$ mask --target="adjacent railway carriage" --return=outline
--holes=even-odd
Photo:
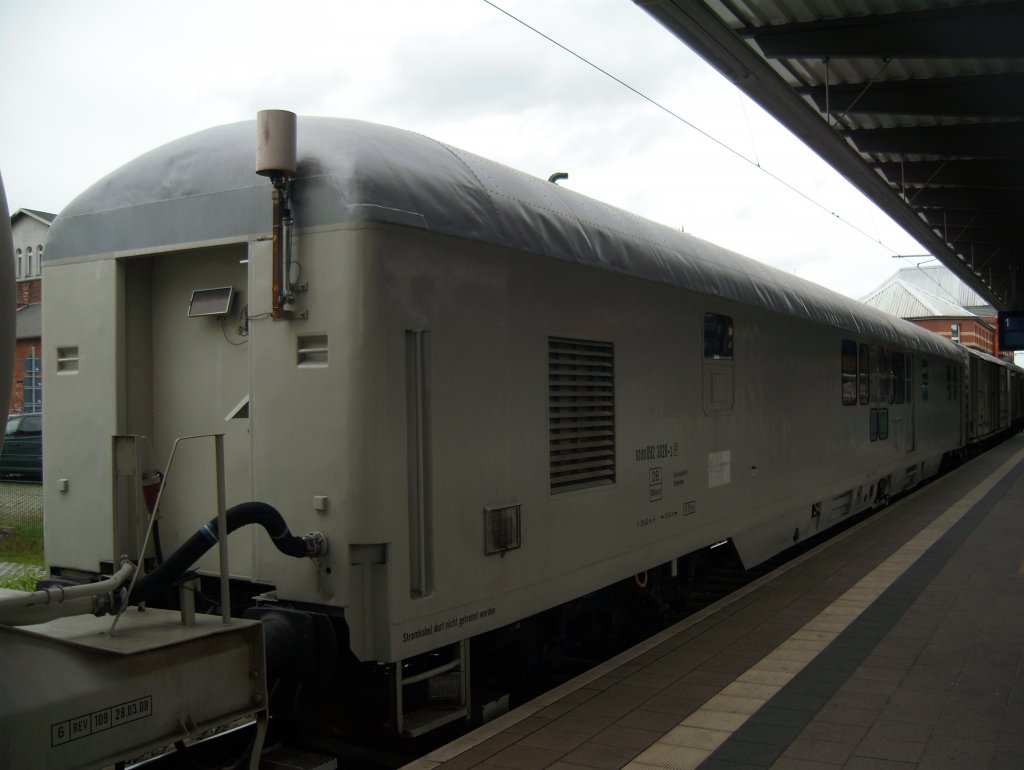
[[[222,434],[226,504],[262,501],[281,511],[292,530],[322,532],[330,548],[316,560],[290,560],[263,533],[241,530],[230,539],[235,600],[258,614],[292,611],[330,628],[340,651],[313,678],[326,701],[365,686],[389,693],[379,718],[411,736],[500,699],[493,646],[541,623],[565,629],[563,610],[578,598],[626,580],[640,590],[683,573],[684,557],[728,540],[748,567],[937,473],[942,460],[1012,426],[1020,411],[1018,371],[843,297],[710,244],[422,136],[356,121],[308,118],[298,121],[298,171],[291,183],[286,306],[272,304],[276,251],[271,234],[271,185],[253,173],[254,126],[250,122],[211,129],[155,150],[111,174],[73,202],[54,223],[44,265],[46,554],[55,576],[74,577],[107,571],[146,527],[126,502],[124,479],[141,468],[162,468],[180,436]],[[157,516],[162,554],[178,549],[216,511],[215,456],[205,442],[178,443]],[[206,556],[199,571],[215,571],[216,559]]]

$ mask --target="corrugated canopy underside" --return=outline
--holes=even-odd
[[[1024,257],[1024,79],[1024,3],[1015,0],[837,0],[633,0],[777,118],[875,202],[924,247],[997,308],[1024,308],[1024,288],[1017,279]]]

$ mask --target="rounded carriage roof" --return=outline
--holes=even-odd
[[[804,280],[569,190],[412,132],[360,121],[303,116],[298,119],[298,174],[291,189],[297,228],[360,222],[389,222],[623,273],[780,312],[879,339],[895,345],[948,356],[958,356],[957,348],[937,335]],[[209,241],[255,238],[271,229],[270,181],[255,174],[255,120],[208,129],[157,148],[118,169],[82,193],[59,216],[51,229],[44,259],[49,263],[145,252]]]

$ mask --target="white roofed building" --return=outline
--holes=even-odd
[[[889,314],[907,320],[964,346],[995,355],[998,351],[996,333],[996,310],[978,294],[964,284],[946,268],[940,265],[901,269],[876,289],[861,299],[864,303]]]

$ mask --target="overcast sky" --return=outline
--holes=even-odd
[[[693,234],[859,299],[901,266],[925,260],[893,260],[893,254],[920,255],[922,248],[836,173],[629,0],[494,0],[501,7],[731,148],[731,152],[482,0],[390,0],[375,3],[350,0],[174,0],[0,0],[0,63],[3,118],[0,122],[0,164],[10,209],[33,208],[56,213],[97,180],[138,155],[177,138],[215,125],[253,119],[260,108],[283,108],[300,114],[358,118],[409,129],[544,178],[556,170],[571,174],[564,186]],[[756,164],[785,179],[819,206],[768,177]]]

